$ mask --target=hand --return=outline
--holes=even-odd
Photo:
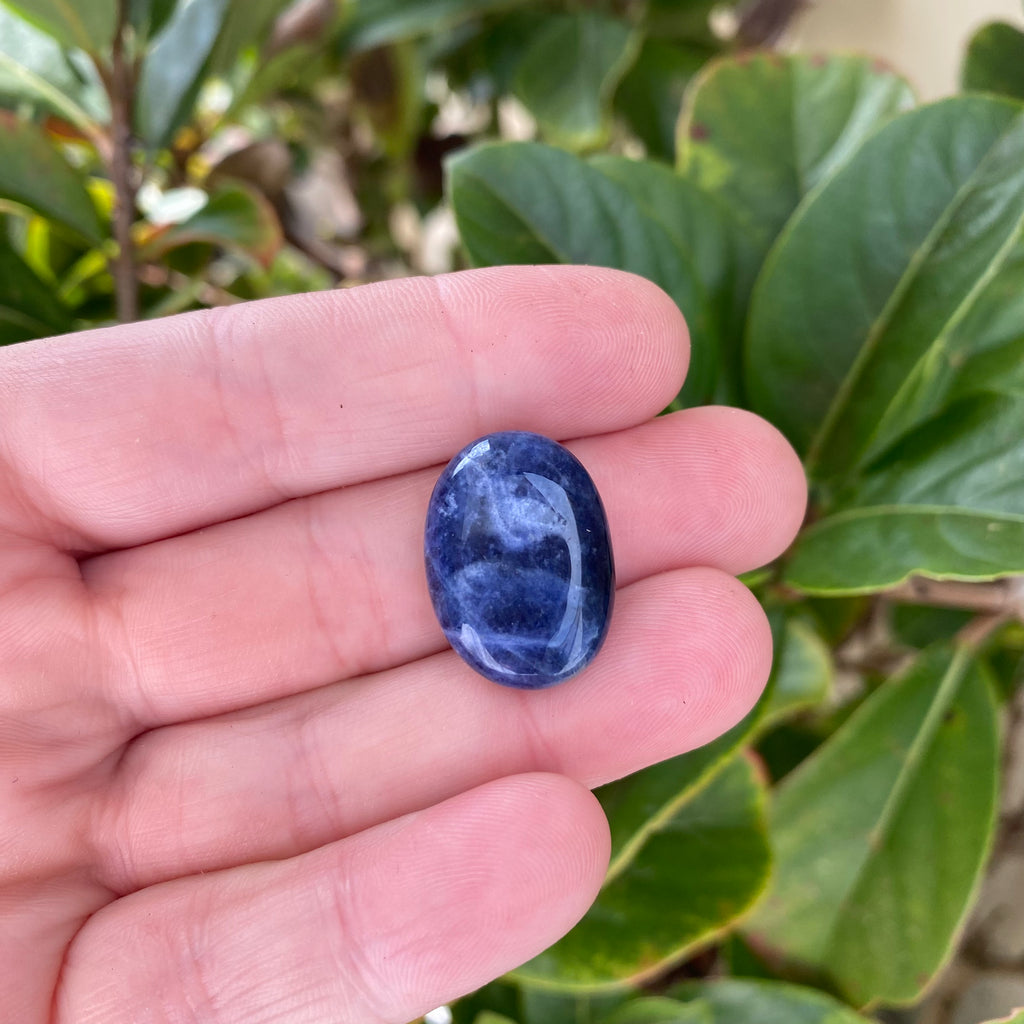
[[[759,605],[731,575],[769,561],[786,547],[800,524],[806,493],[799,463],[778,432],[751,414],[726,408],[696,408],[651,421],[677,391],[686,365],[686,331],[674,304],[651,284],[626,274],[589,268],[502,268],[274,300],[11,347],[0,354],[0,942],[0,1002],[11,1024],[242,1024],[404,1021],[480,985],[541,951],[581,917],[598,890],[609,854],[606,822],[588,789],[712,740],[754,704],[770,668],[770,637]],[[442,464],[466,441],[506,427],[566,438],[596,480],[609,516],[620,587],[608,642],[586,673],[546,692],[517,692],[480,679],[447,648],[429,603],[421,554],[426,501]]]

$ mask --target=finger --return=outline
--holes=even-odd
[[[378,671],[442,650],[446,644],[431,608],[423,571],[422,534],[426,504],[438,471],[434,470],[304,499],[250,518],[144,548],[94,559],[82,567],[113,647],[128,642],[132,652],[119,660],[133,672],[112,687],[117,703],[134,711],[137,728],[214,714],[364,673]],[[571,446],[594,475],[608,511],[619,584],[675,568],[700,564],[738,573],[769,561],[788,546],[802,519],[806,491],[802,469],[792,449],[775,429],[754,415],[731,408],[692,409],[616,434],[583,440]]]
[[[763,612],[749,591],[734,579],[711,569],[690,569],[650,578],[621,591],[606,646],[585,673],[550,690],[523,693],[483,680],[449,652],[385,673],[219,718],[153,731],[129,748],[92,842],[101,855],[104,884],[122,893],[169,877],[261,859],[287,857],[505,775],[533,771],[558,771],[591,788],[706,743],[739,721],[758,699],[771,665],[771,637]]]
[[[0,389],[12,493],[0,509],[0,526],[34,534],[43,529],[58,546],[83,551],[130,546],[248,513],[285,499],[438,463],[475,435],[526,424],[558,438],[602,432],[641,422],[667,404],[680,384],[687,358],[686,330],[677,308],[659,288],[636,276],[598,268],[514,267],[383,283],[347,290],[268,300],[15,347],[0,354]]]
[[[206,1024],[318,1024],[327,1020],[341,1024],[400,1024],[479,986],[545,949],[580,919],[599,889],[608,860],[609,832],[599,805],[587,791],[558,776],[530,775],[497,781],[425,810],[299,857],[166,883],[121,900],[97,914],[76,939],[68,955],[55,1018],[59,1024],[117,1024],[140,1020],[201,1020]]]

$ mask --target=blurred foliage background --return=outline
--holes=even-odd
[[[985,865],[1002,866],[1024,833],[1024,23],[983,26],[963,55],[963,95],[921,106],[899,72],[865,55],[785,56],[771,49],[799,6],[792,0],[349,0],[4,0],[0,5],[0,343],[257,298],[493,263],[582,262],[630,269],[660,283],[686,314],[694,338],[691,375],[673,408],[715,400],[752,408],[780,426],[803,456],[813,495],[806,528],[782,560],[745,578],[772,620],[777,656],[767,692],[750,716],[719,741],[601,789],[613,836],[613,864],[595,907],[562,941],[514,973],[444,1011],[460,1024],[852,1024],[919,1004],[958,950],[969,950]],[[1024,973],[1024,934],[1004,947],[1004,966]],[[1024,918],[1024,897],[1007,906],[995,909]]]

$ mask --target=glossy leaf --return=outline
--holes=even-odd
[[[937,578],[988,579],[1024,571],[1024,422],[1024,394],[980,393],[962,400],[919,427],[873,466],[866,477],[837,498],[838,512],[819,521],[800,536],[786,569],[786,582],[804,591],[837,593],[877,589],[899,583],[913,573]]]
[[[64,225],[91,242],[99,243],[104,237],[97,214],[86,188],[83,177],[73,169],[37,126],[9,115],[0,115],[0,200],[10,199]]]
[[[1013,1013],[1009,1016],[986,1022],[986,1024],[1024,1024],[1024,1008]]]
[[[1024,234],[1008,255],[1000,270],[994,275],[965,316],[950,334],[946,347],[946,361],[930,360],[922,366],[920,376],[929,378],[926,385],[917,389],[920,394],[930,389],[934,399],[930,404],[918,403],[925,414],[939,409],[951,401],[982,390],[994,390],[1024,393]]]
[[[543,136],[569,149],[580,150],[596,147],[607,138],[610,106],[615,89],[637,54],[640,39],[627,23],[585,9],[577,13],[551,16],[543,22],[522,58],[514,85],[516,94],[537,120]]]
[[[866,59],[852,56],[787,57],[768,53],[735,57],[713,62],[693,84],[679,121],[678,162],[684,173],[710,192],[719,195],[734,212],[752,246],[763,254],[803,197],[842,165],[877,127],[914,102],[906,80]]]
[[[474,16],[519,5],[527,0],[357,0],[344,37],[344,44],[348,49],[359,50],[418,36],[446,31]]]
[[[942,506],[1024,516],[1024,395],[981,393],[954,404],[944,413],[928,421],[874,463],[865,479],[839,498],[841,507],[860,507],[883,504]]]
[[[707,400],[713,388],[718,357],[713,329],[713,302],[703,282],[705,274],[713,274],[712,264],[698,266],[696,252],[712,254],[720,241],[704,237],[715,226],[709,203],[701,203],[692,186],[663,168],[638,165],[632,173],[623,164],[589,164],[561,150],[535,143],[498,143],[467,150],[448,162],[448,190],[464,245],[475,265],[522,263],[583,263],[627,269],[655,281],[673,297],[688,319],[692,344],[690,372],[681,398],[689,404]],[[636,200],[657,179],[659,202],[655,205]],[[623,180],[636,177],[628,189]]]
[[[165,146],[187,117],[200,87],[229,9],[232,0],[195,0],[189,4],[178,8],[145,57],[138,85],[135,112],[136,129],[141,138],[152,147]]]
[[[906,672],[884,684],[776,790],[770,823],[777,868],[767,895],[744,926],[756,942],[829,974],[854,1003],[912,1001],[947,958],[974,894],[991,840],[995,818],[998,747],[997,709],[989,682],[968,651],[943,645],[927,649]]]
[[[614,107],[643,142],[649,155],[671,163],[675,160],[676,128],[684,91],[689,83],[708,60],[709,52],[701,48],[670,43],[659,38],[647,36],[632,66],[624,76],[614,96]]]
[[[940,343],[934,345],[927,356],[919,361],[900,388],[899,400],[888,413],[887,422],[897,430],[902,424],[913,424],[945,409],[951,402],[981,391],[1024,392],[1024,236],[1023,232],[993,274],[981,284],[969,307],[955,324],[951,324]]]
[[[0,346],[12,343],[70,331],[74,325],[70,314],[54,294],[53,288],[41,280],[17,254],[5,240],[0,240]]]
[[[700,1002],[692,1002],[686,1003],[663,997],[649,997],[632,1000],[619,1008],[608,1016],[601,1019],[601,1024],[715,1024],[709,1007]]]
[[[519,981],[569,988],[591,988],[635,981],[654,972],[715,935],[746,910],[762,888],[768,873],[769,853],[762,819],[763,789],[750,762],[743,758],[731,760],[647,833],[643,843],[615,863],[594,905],[572,932],[513,974]]]
[[[0,100],[14,107],[26,102],[63,118],[80,129],[87,129],[93,120],[104,120],[108,115],[108,104],[100,83],[91,69],[73,66],[58,42],[0,4]]]
[[[867,1020],[839,1001],[817,990],[781,982],[728,979],[705,982],[685,982],[670,989],[671,994],[696,1000],[711,1012],[710,1024],[867,1024]]]
[[[905,387],[920,393],[923,381],[915,368],[942,362],[945,341],[1013,254],[1024,226],[1024,111],[1011,101],[982,97],[959,97],[905,114],[875,134],[793,218],[766,263],[753,296],[747,350],[747,383],[755,408],[781,427],[808,459],[808,469],[819,478],[841,477],[877,454],[916,421],[917,403],[908,400]]]
[[[172,249],[196,242],[204,242],[245,252],[268,267],[282,244],[282,230],[276,213],[268,201],[254,189],[239,183],[230,183],[220,187],[201,210],[180,223],[157,229],[141,248],[141,255],[148,259],[157,258]]]
[[[109,47],[114,35],[117,16],[117,0],[6,0],[1,1],[57,40],[65,47],[76,47],[93,54],[100,54]]]
[[[981,27],[969,41],[962,74],[963,90],[989,92],[1024,100],[1024,31],[1005,23],[997,22]]]
[[[989,580],[1024,572],[1024,519],[940,508],[884,506],[841,512],[825,518],[803,532],[786,568],[785,583],[806,593],[828,595],[871,593],[893,587],[916,573],[935,579]]]

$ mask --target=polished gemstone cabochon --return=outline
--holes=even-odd
[[[594,483],[580,462],[566,448],[543,436],[527,432],[511,431],[489,434],[471,443],[454,457],[439,477],[429,504],[425,532],[425,558],[429,591],[440,623],[454,650],[480,674],[500,684],[527,689],[546,687],[576,675],[594,658],[607,632],[614,596],[614,567],[606,516]]]

